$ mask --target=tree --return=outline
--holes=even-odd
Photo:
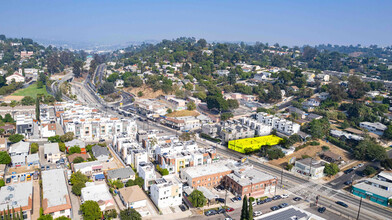
[[[21,104],[25,106],[30,105],[34,105],[35,101],[33,97],[29,96],[25,96],[21,101]]]
[[[229,112],[224,112],[226,113],[222,113],[220,117],[221,121],[226,121],[235,116],[233,114]]]
[[[201,191],[197,190],[194,190],[188,197],[190,201],[194,207],[202,207],[206,205],[207,201],[207,200]]]
[[[271,160],[272,160],[284,157],[285,155],[281,149],[279,148],[272,148],[267,150],[268,159]]]
[[[392,124],[388,125],[387,129],[384,131],[383,137],[387,139],[392,139]]]
[[[36,143],[31,143],[30,148],[30,153],[33,154],[37,152],[38,152],[39,149],[39,145]]]
[[[126,208],[128,209],[122,210],[120,212],[120,219],[123,220],[142,220],[142,218],[139,212],[138,213],[135,209],[131,208]]]
[[[55,219],[56,220],[70,220],[72,219],[64,216],[61,216]]]
[[[5,181],[2,179],[0,179],[0,188],[4,186],[5,186]]]
[[[37,219],[40,220],[53,220],[53,219],[52,215],[48,214],[46,215],[41,216]]]
[[[115,88],[113,83],[109,82],[104,82],[99,88],[98,90],[100,94],[104,95],[113,94],[111,93],[115,92]]]
[[[81,60],[77,60],[75,61],[74,61],[72,66],[73,68],[73,73],[76,78],[77,78],[81,77],[82,73],[83,63]]]
[[[23,135],[19,134],[13,134],[12,136],[11,134],[8,138],[9,141],[13,143],[15,143],[19,142],[25,138]]]
[[[170,174],[168,173],[170,172],[166,169],[167,168],[163,169],[158,165],[156,165],[156,168],[159,173],[163,176]]]
[[[355,148],[354,146],[354,155],[356,159],[361,160],[366,160],[370,161],[375,160],[382,161],[388,158],[385,148],[379,145],[369,138],[366,138],[360,142]]]
[[[61,142],[65,142],[72,141],[74,138],[74,133],[72,132],[68,132],[64,134],[65,135],[60,136],[60,140]]]
[[[321,119],[311,121],[309,124],[308,130],[310,134],[311,134],[313,138],[322,138],[328,135],[330,126],[328,119],[325,117]]]
[[[14,119],[12,118],[11,114],[8,113],[4,116],[3,121],[3,122],[8,123],[14,123]]]
[[[81,171],[76,171],[78,172],[75,172],[72,174],[70,179],[72,184],[76,184],[78,182],[82,182],[84,183],[88,181],[88,177],[80,172]]]
[[[76,157],[72,162],[75,164],[79,163],[84,162],[84,159],[81,157]]]
[[[194,87],[195,86],[191,83],[189,81],[188,83],[184,85],[184,88],[189,91],[192,91]]]
[[[254,200],[253,196],[252,198],[251,196],[249,199],[249,205],[248,216],[248,220],[253,220],[253,208],[252,203]]]
[[[40,102],[38,96],[36,99],[36,109],[35,107],[36,115],[36,120],[39,121],[40,121]]]
[[[59,144],[59,149],[61,152],[65,152],[66,151],[66,147],[64,143],[62,142],[57,143]]]
[[[81,194],[81,189],[85,187],[86,186],[85,183],[81,182],[76,182],[76,183],[72,185],[72,191],[75,195],[80,196]]]
[[[137,97],[142,97],[144,95],[142,91],[139,91],[137,95],[139,96]]]
[[[240,220],[247,220],[249,216],[248,201],[246,194],[243,199],[243,203],[242,207],[241,212]]]
[[[169,108],[168,110],[167,108],[167,113],[170,114],[173,112],[171,108]]]
[[[82,211],[84,220],[98,220],[102,218],[102,213],[99,206],[97,202],[89,200],[87,201],[86,201],[80,206],[80,210]]]
[[[348,78],[348,93],[350,97],[354,99],[358,99],[362,97],[366,92],[368,89],[368,84],[367,84],[364,82],[357,76],[356,76],[353,75]]]
[[[71,155],[75,153],[81,153],[81,150],[79,146],[72,146],[74,147],[70,147],[68,151]]]
[[[231,109],[237,109],[239,106],[239,104],[237,100],[233,99],[229,99],[227,100],[228,108]]]
[[[55,135],[55,136],[48,137],[48,141],[52,143],[57,143],[61,141],[60,136],[59,135]]]
[[[338,173],[340,170],[337,164],[333,163],[327,163],[326,165],[325,163],[324,172],[327,176],[332,176]]]
[[[187,109],[191,111],[195,110],[196,108],[196,104],[192,101],[191,101],[187,103]]]
[[[137,185],[142,188],[144,184],[144,179],[140,177],[136,177],[135,180],[128,180],[125,185],[127,187]]]
[[[366,167],[363,171],[364,174],[368,176],[373,174],[377,172],[375,168],[372,166],[366,166]]]

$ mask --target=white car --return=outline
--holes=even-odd
[[[253,216],[256,217],[262,215],[262,212],[260,211],[254,211]]]
[[[365,164],[361,163],[357,165],[357,167],[361,167]]]
[[[288,198],[290,196],[288,194],[284,194],[280,196],[283,198]]]

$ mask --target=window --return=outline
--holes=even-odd
[[[247,192],[248,190],[248,188],[246,188],[245,187],[244,192]]]
[[[62,210],[61,209],[60,214],[64,214],[65,212],[65,210]]]

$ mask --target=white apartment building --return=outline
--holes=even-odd
[[[182,204],[182,183],[174,176],[166,176],[162,178],[155,180],[155,184],[151,185],[150,190],[151,195],[151,199],[155,204],[158,208],[163,208],[173,206],[177,206],[181,204]]]
[[[143,189],[147,191],[148,191],[150,186],[155,183],[156,178],[157,178],[154,165],[150,162],[142,162],[138,164],[138,173],[141,178],[143,178],[144,182]]]
[[[300,125],[291,121],[274,116],[263,112],[259,112],[256,116],[257,121],[261,123],[265,124],[269,126],[272,126],[272,128],[277,130],[277,131],[287,135],[292,135],[299,132],[300,130]]]
[[[57,161],[59,161],[61,157],[63,154],[59,149],[59,144],[57,143],[46,143],[48,144],[44,144],[44,155],[47,162],[54,163]]]

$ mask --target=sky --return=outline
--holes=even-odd
[[[4,34],[8,37],[20,37],[71,42],[87,42],[105,44],[113,44],[137,41],[171,39],[183,36],[187,37],[204,38],[208,41],[251,42],[267,42],[271,44],[278,43],[282,45],[292,46],[313,45],[327,43],[342,45],[367,45],[376,44],[382,46],[392,45],[392,1],[376,0],[271,0],[267,1],[237,0],[202,0],[198,1],[184,0],[174,0],[170,1],[162,0],[142,0],[136,1],[114,0],[110,1],[96,0],[54,0],[0,0],[0,34]]]

